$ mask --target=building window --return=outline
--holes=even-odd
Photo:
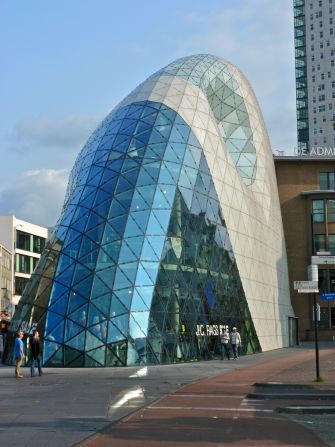
[[[329,234],[328,237],[328,249],[330,252],[333,257],[335,254],[335,234]],[[334,288],[335,286],[335,277],[334,279]]]
[[[29,280],[29,278],[15,277],[15,295],[22,295],[25,287],[27,283]]]
[[[313,200],[312,203],[313,223],[324,223],[324,201],[321,199],[317,199],[319,200]]]
[[[335,200],[327,200],[327,219],[329,223],[334,223],[335,221]],[[334,254],[335,256],[335,251]]]
[[[16,235],[16,247],[23,250],[30,251],[31,251],[30,238],[30,234],[17,230]]]
[[[319,269],[318,274],[318,286],[320,293],[326,292],[328,291],[327,280],[327,270],[323,269]]]
[[[31,268],[30,257],[25,255],[20,254],[16,254],[16,271],[22,273],[30,274],[32,273]]]
[[[326,238],[325,234],[315,234],[314,237],[314,253],[316,253],[322,251],[326,251]]]
[[[41,254],[43,252],[45,245],[45,239],[41,237],[33,235],[33,252]]]
[[[334,171],[326,172],[320,172],[319,176],[320,184],[320,190],[335,190],[335,169]]]

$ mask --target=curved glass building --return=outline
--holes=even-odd
[[[288,317],[293,315],[290,303],[284,240],[271,149],[262,116],[250,85],[237,68],[224,60],[210,55],[197,55],[177,60],[153,75],[136,89],[110,113],[92,135],[80,153],[71,173],[62,215],[20,302],[11,327],[13,334],[19,327],[28,332],[37,326],[44,339],[43,363],[47,366],[89,367],[168,363],[212,358],[219,354],[219,336],[225,325],[238,326],[247,353],[288,345]]]

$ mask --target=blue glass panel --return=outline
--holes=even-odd
[[[68,292],[68,287],[54,282],[53,285],[51,293],[49,303],[50,301],[50,304],[54,303],[63,295]]]
[[[156,188],[156,185],[153,185],[149,186],[145,186],[137,187],[137,193],[135,192],[134,198],[133,198],[131,210],[135,210],[146,209],[151,208],[152,203]],[[144,205],[143,203],[143,199],[145,203]]]
[[[111,196],[113,193],[115,189],[117,183],[118,177],[116,177],[114,172],[109,170],[106,170],[105,173],[107,172],[106,177],[110,175],[110,176],[114,175],[115,177],[102,183],[101,182],[100,188]]]
[[[94,300],[92,295],[92,303],[97,309],[101,311],[101,313],[107,317],[108,315],[109,317],[109,311],[112,298],[112,294],[110,293],[108,293],[96,298]]]
[[[97,193],[95,198],[94,207],[101,204],[107,200],[109,201],[110,199],[110,193],[103,190],[99,189]]]
[[[129,321],[129,334],[133,339],[145,337],[147,336],[149,313],[148,311],[145,311],[141,312],[131,312],[131,313]]]
[[[105,296],[110,294],[110,288],[99,278],[95,275],[93,282],[91,294],[92,299],[94,299],[102,295],[104,295]]]
[[[85,340],[85,332],[81,332],[73,338],[72,338],[66,342],[66,345],[77,350],[82,351],[84,350]]]
[[[150,262],[142,261],[141,264],[145,270],[152,280],[152,283],[155,284],[158,270],[159,266],[159,262]]]
[[[113,286],[114,279],[115,273],[115,267],[111,267],[104,270],[99,271],[97,274],[102,281],[111,289]]]
[[[125,231],[124,236],[125,237],[129,237],[138,236],[143,234],[145,230],[144,231],[138,226],[134,217],[132,216],[134,215],[129,215]]]
[[[115,195],[114,198],[117,199],[120,204],[127,210],[128,210],[132,199],[133,194],[133,190],[131,190]]]
[[[84,296],[87,296],[87,291],[91,289],[92,282],[93,278],[93,274],[92,274],[83,280],[79,283],[73,286],[72,287],[73,291],[80,294]]]
[[[88,327],[96,325],[106,319],[106,317],[92,304],[89,305],[88,316],[88,321],[87,325]]]
[[[47,339],[56,342],[62,342],[63,340],[64,324],[64,320],[62,319],[61,323],[57,326],[50,332],[46,338]]]
[[[104,346],[90,351],[89,352],[89,357],[93,358],[94,360],[100,364],[100,365],[105,366],[105,353],[106,349]]]
[[[49,310],[60,314],[65,316],[68,302],[68,294],[67,294],[57,300],[54,304],[50,305]]]
[[[132,135],[135,129],[137,124],[137,120],[127,118],[125,119],[124,119],[119,129],[119,132],[126,135]]]
[[[108,343],[112,343],[123,340],[126,338],[126,334],[119,328],[117,324],[113,324],[112,322],[109,322],[108,329],[108,334],[107,341]],[[119,323],[120,322],[116,320],[114,318],[113,321],[115,320],[115,323]],[[128,316],[127,315],[126,320],[128,320]],[[118,317],[116,318],[120,318],[122,317]]]
[[[148,311],[150,310],[147,304],[146,305],[138,292],[134,291],[131,307],[131,310],[134,311]]]
[[[103,222],[103,223],[96,227],[86,232],[87,236],[93,240],[94,242],[99,243],[103,236],[104,231],[105,227],[105,222]]]
[[[121,315],[117,317],[112,318],[109,325],[108,330],[108,343],[112,342],[112,338],[111,340],[113,332],[118,337],[120,332],[123,336],[127,336],[128,332],[128,324],[129,314],[124,314],[126,315]],[[114,329],[118,329],[115,332]]]
[[[127,210],[114,198],[111,204],[108,217],[109,219],[113,218],[118,217],[123,214],[127,214]]]
[[[103,342],[94,335],[89,331],[86,332],[85,350],[88,351],[96,348],[102,346]]]
[[[131,262],[133,263],[124,264],[120,265],[117,270],[116,273],[115,279],[114,290],[121,289],[128,287],[132,287],[136,274],[138,263],[136,262]]]
[[[61,346],[61,345],[52,341],[47,340],[44,342],[43,359],[43,363],[46,363],[49,359]]]
[[[170,219],[171,214],[171,210],[161,210],[155,209],[152,213],[156,218],[160,225],[163,230],[163,234],[166,234],[168,227]],[[148,229],[147,234],[149,234],[149,230]]]
[[[168,139],[172,128],[171,125],[157,125],[157,121],[156,120],[154,131],[156,131],[152,133],[150,140],[150,142],[152,141],[155,143],[161,142],[165,142]],[[158,138],[157,132],[159,135],[159,137],[161,141],[154,141],[156,137]]]
[[[87,315],[88,307],[86,303],[85,305],[81,307],[75,311],[70,314],[68,314],[68,318],[69,318],[77,324],[81,326],[82,328],[86,326],[87,322]]]
[[[72,321],[68,319],[66,321],[65,327],[65,331],[64,340],[65,342],[79,334],[80,334],[80,339],[84,339],[84,331],[83,326],[79,325]],[[80,348],[77,346],[72,346],[74,347],[78,349]]]
[[[160,260],[160,256],[157,256],[157,254],[151,245],[147,238],[145,238],[143,245],[141,256],[141,260],[150,261],[158,261]],[[164,243],[164,236],[162,237],[163,241],[163,245]],[[157,236],[158,238],[160,237],[158,236]]]
[[[80,295],[79,294],[72,291],[69,297],[68,312],[69,313],[73,312],[76,309],[87,303],[87,298]]]
[[[47,314],[46,327],[46,335],[48,335],[63,319],[63,317],[50,311],[49,310]]]
[[[142,168],[139,174],[137,181],[137,186],[156,185],[156,181],[146,170]]]
[[[86,231],[91,229],[95,227],[104,222],[104,219],[100,216],[92,211],[91,211],[89,216],[87,224]]]
[[[109,225],[121,236],[122,236],[126,225],[127,217],[128,216],[120,216],[122,217],[114,218],[109,220]]]
[[[160,260],[162,253],[166,237],[164,236],[147,236],[147,240],[154,251],[156,255],[158,260]]]
[[[116,263],[117,263],[118,258],[121,245],[121,241],[117,241],[110,243],[103,246],[103,248],[106,253],[109,257],[111,259]]]
[[[155,196],[153,201],[152,208],[166,209],[170,209],[171,207],[170,203],[167,200],[165,196],[166,196],[167,189],[162,191],[158,186],[156,189],[156,191]],[[164,193],[163,191],[164,191],[166,192]]]
[[[72,284],[75,284],[81,281],[85,278],[91,274],[91,271],[82,265],[78,263],[77,263],[73,277]]]
[[[55,278],[56,281],[65,285],[66,287],[71,281],[74,268],[75,264],[74,262],[73,264],[67,267],[62,273],[58,274],[57,275]]]
[[[162,163],[162,167],[163,165],[169,172],[169,173],[173,179],[175,184],[177,184],[180,176],[181,167],[179,164],[173,163],[169,161],[164,161],[164,163]]]
[[[75,212],[76,208],[76,207],[72,205],[68,205],[65,210],[64,213],[64,214],[60,222],[61,225],[65,226],[69,226],[70,222],[71,222]]]
[[[118,315],[123,314],[128,312],[128,308],[117,298],[114,295],[111,306],[110,315],[112,317],[114,317]]]
[[[137,105],[133,104],[131,105],[130,106],[127,115],[127,117],[132,118],[136,118],[136,119],[140,117],[143,109],[143,105]]]

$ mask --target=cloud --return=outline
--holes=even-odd
[[[64,198],[68,175],[67,171],[63,169],[59,170],[49,169],[39,169],[35,170],[26,171],[21,177],[14,179],[12,185],[5,188],[0,192],[0,206],[1,214],[13,214],[17,217],[42,226],[53,226],[59,217]]]
[[[210,53],[223,57],[239,67],[250,81],[254,89],[261,106],[268,128],[273,148],[282,149],[291,147],[296,145],[295,83],[294,74],[293,8],[291,0],[282,0],[278,2],[269,2],[269,0],[256,0],[240,2],[233,1],[224,1],[224,7],[220,10],[206,14],[193,12],[184,17],[185,25],[193,30],[190,37],[184,39],[177,49],[177,56],[198,52]]]
[[[16,137],[19,143],[23,144],[27,143],[32,146],[46,148],[65,149],[82,147],[86,140],[102,119],[102,117],[82,115],[83,114],[75,114],[59,119],[44,118],[32,119],[23,119],[18,122],[15,131]]]

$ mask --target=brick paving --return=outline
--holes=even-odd
[[[248,394],[255,391],[254,384],[262,382],[277,382],[289,384],[304,384],[320,390],[335,390],[335,349],[322,349],[320,353],[320,365],[321,375],[325,380],[324,384],[315,384],[315,355],[313,350],[299,352],[295,355],[263,362],[250,366],[224,373],[209,379],[201,380],[183,387],[176,392],[165,396],[155,402],[80,444],[86,447],[164,446],[168,447],[186,445],[206,447],[219,446],[255,446],[259,447],[274,446],[324,446],[332,444],[325,444],[317,435],[307,428],[276,412],[277,400],[260,400],[248,398]],[[280,405],[301,405],[300,399],[287,401],[282,399]],[[329,405],[329,401],[325,400],[321,404]],[[311,402],[304,400],[303,405]]]

